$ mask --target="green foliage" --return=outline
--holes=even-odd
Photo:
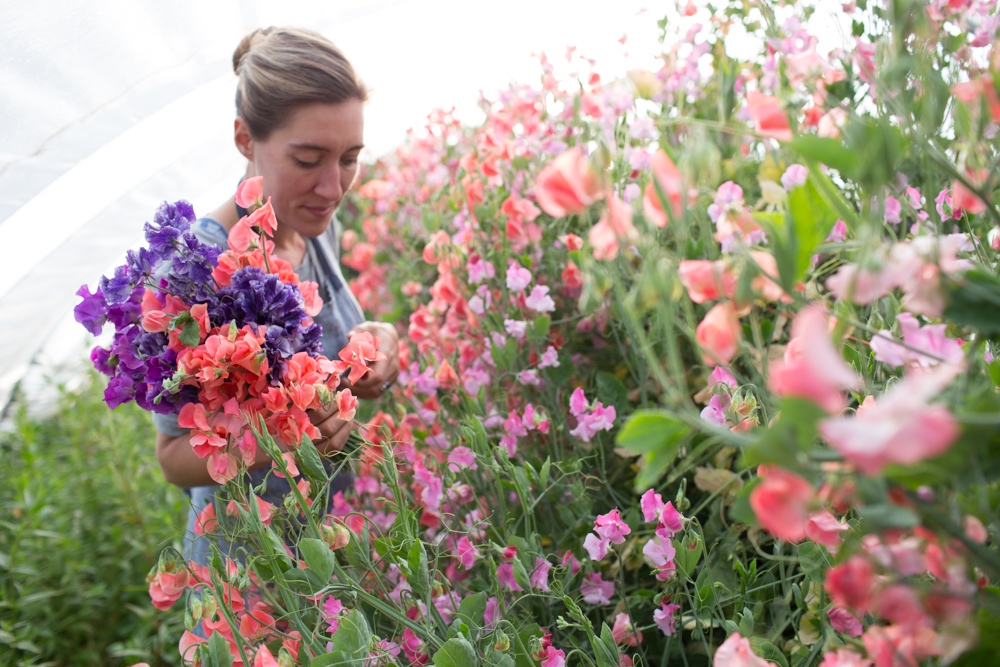
[[[83,393],[60,392],[60,409],[49,418],[31,419],[22,411],[16,419],[14,430],[0,437],[0,468],[3,472],[0,501],[0,664],[126,665],[144,661],[154,666],[178,664],[177,640],[182,630],[182,611],[158,612],[150,606],[145,577],[166,545],[178,547],[186,517],[187,499],[181,491],[165,482],[154,455],[155,434],[148,414],[131,404],[110,412],[102,401],[102,384],[95,377]]]

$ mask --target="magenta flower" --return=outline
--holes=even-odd
[[[458,541],[455,550],[455,555],[459,560],[462,567],[467,570],[472,568],[479,555],[476,548],[467,536],[462,536]]]
[[[599,537],[593,533],[589,533],[583,542],[583,546],[592,560],[599,561],[606,557],[610,546],[608,540]]]
[[[499,584],[504,588],[513,592],[518,592],[524,590],[516,583],[513,572],[513,565],[509,563],[504,563],[497,566],[496,574]]]
[[[539,557],[536,560],[536,565],[530,577],[530,584],[533,589],[544,592],[549,592],[548,579],[550,570],[552,566],[546,559]]]

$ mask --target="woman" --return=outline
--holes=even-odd
[[[359,154],[363,147],[363,106],[368,93],[348,61],[334,45],[320,35],[306,30],[270,28],[256,31],[241,40],[232,61],[238,78],[234,135],[237,148],[248,161],[246,177],[262,176],[265,200],[269,196],[279,225],[274,236],[275,254],[293,264],[302,279],[318,282],[325,307],[314,319],[322,326],[324,354],[334,359],[354,332],[369,331],[376,336],[387,359],[373,365],[371,372],[350,388],[360,398],[376,398],[387,390],[399,373],[397,332],[390,324],[366,321],[340,270],[335,211],[356,178]],[[213,497],[217,487],[211,480],[204,460],[195,456],[187,430],[179,428],[175,417],[153,415],[158,430],[156,454],[167,481],[191,490],[192,506],[188,527],[191,534],[196,515]],[[201,241],[225,247],[228,230],[245,214],[231,198],[192,226]],[[350,432],[350,423],[335,418],[332,411],[311,411],[310,418],[323,436],[315,443],[322,454],[342,448]],[[265,500],[278,504],[290,488],[283,478],[270,476]],[[257,486],[270,470],[270,459],[260,449],[249,476]],[[204,565],[211,551],[203,540],[188,545],[187,556]],[[333,492],[346,486],[350,480],[342,476],[333,481]]]

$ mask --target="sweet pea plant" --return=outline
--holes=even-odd
[[[999,558],[995,546],[1000,458],[1000,361],[992,360],[1000,327],[1000,211],[996,207],[1000,73],[997,8],[974,0],[887,3],[689,3],[662,19],[663,67],[606,80],[570,49],[564,61],[542,57],[542,78],[483,100],[484,124],[463,128],[447,111],[431,114],[426,130],[367,173],[342,242],[353,290],[370,313],[405,327],[400,384],[363,422],[360,441],[343,456],[355,469],[354,490],[326,502],[322,469],[305,470],[311,492],[297,493],[281,508],[257,508],[234,478],[232,508],[217,506],[203,524],[248,545],[236,562],[219,557],[206,571],[165,556],[153,585],[170,598],[197,581],[186,608],[191,632],[180,643],[192,664],[414,665],[821,665],[825,667],[987,663],[997,652]],[[819,40],[843,36],[832,50]]]

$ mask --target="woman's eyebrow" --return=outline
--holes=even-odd
[[[294,143],[289,146],[294,149],[311,150],[329,152],[331,149],[325,146],[307,143]],[[346,152],[356,150],[360,151],[364,148],[364,144],[359,144],[348,148]]]

